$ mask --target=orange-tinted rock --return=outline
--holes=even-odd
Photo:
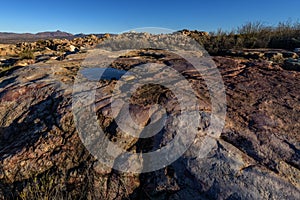
[[[113,170],[103,164],[97,165],[96,160],[84,146],[78,133],[72,108],[72,99],[73,81],[86,54],[74,54],[61,61],[43,62],[9,71],[0,78],[0,198],[11,198],[29,190],[29,186],[36,185],[35,176],[47,183],[54,182],[53,190],[62,195],[70,195],[74,198],[125,199],[192,199],[196,198],[225,199],[295,199],[299,196],[300,178],[299,148],[300,90],[300,72],[284,70],[274,62],[242,58],[213,57],[224,81],[227,98],[227,114],[226,123],[220,138],[216,139],[216,146],[203,158],[199,156],[197,149],[204,143],[202,134],[197,135],[194,143],[187,152],[172,164],[154,172],[142,174],[124,173]],[[96,106],[95,114],[99,123],[109,140],[117,143],[127,151],[136,152],[152,151],[165,145],[173,139],[177,132],[172,132],[165,128],[160,131],[158,135],[149,139],[139,139],[123,132],[113,119],[109,100],[118,80],[102,80],[98,82],[95,98]],[[191,65],[177,56],[161,50],[143,50],[132,52],[114,61],[110,66],[118,69],[127,70],[147,62],[163,64],[182,73],[195,90],[201,113],[201,122],[198,130],[205,130],[210,122],[211,107],[209,93],[201,74],[196,72]],[[178,102],[171,91],[154,83],[138,89],[131,97],[130,115],[140,126],[151,122],[149,110],[151,105],[159,104],[165,108],[170,120],[172,116],[181,112]],[[87,38],[73,40],[79,43],[87,41],[90,45],[99,42],[93,35]],[[82,115],[87,127],[91,123],[86,116]],[[149,78],[160,77],[154,73]],[[50,47],[54,41],[46,41]],[[174,86],[180,86],[180,82],[174,82]],[[134,82],[134,78],[128,81]],[[189,122],[183,125],[189,126]]]

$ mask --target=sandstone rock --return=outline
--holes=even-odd
[[[51,57],[50,55],[42,55],[37,57],[36,58],[36,62],[41,62],[46,61],[52,58]]]
[[[185,77],[195,91],[201,114],[201,118],[195,140],[186,153],[170,165],[156,171],[142,174],[124,173],[113,170],[97,161],[84,146],[79,134],[72,107],[72,96],[74,80],[87,54],[71,54],[69,60],[42,62],[25,67],[11,70],[0,77],[0,199],[6,199],[18,197],[26,194],[28,199],[36,198],[45,199],[46,192],[41,192],[41,186],[57,193],[51,198],[122,199],[296,199],[300,194],[299,132],[300,104],[299,88],[300,74],[295,71],[284,70],[267,61],[235,58],[214,57],[215,62],[223,77],[227,96],[227,114],[226,123],[220,138],[209,137],[204,139],[202,133],[206,131],[210,121],[211,109],[209,92],[201,74],[196,72],[192,65],[174,54],[161,50],[147,50],[133,51],[115,60],[110,67],[127,71],[147,63],[155,63],[175,69]],[[120,92],[123,88],[117,88],[118,80],[107,79],[89,83],[95,86],[95,115],[108,140],[116,143],[129,152],[144,152],[153,151],[164,146],[175,138],[176,132],[167,126],[156,135],[145,139],[140,139],[124,133],[112,117],[110,97],[115,89],[114,95],[127,99],[127,93]],[[157,111],[150,106],[159,104],[166,109],[168,116],[167,122],[189,127],[190,123],[180,123],[172,119],[181,112],[178,101],[169,89],[155,84],[140,87],[131,97],[130,114],[136,123],[145,124],[160,118],[156,115]],[[81,112],[79,116],[85,122],[85,126],[94,127],[87,113]],[[177,89],[184,83],[168,74],[168,79]],[[213,144],[213,148],[207,151],[205,155],[201,155],[199,149],[208,144]],[[144,78],[149,80],[165,76],[155,72],[154,67],[151,75]],[[127,34],[125,38],[129,37],[144,41],[143,34],[133,35]],[[100,41],[92,36],[85,39],[89,45]],[[128,76],[128,84],[134,84],[138,77],[133,78]],[[48,45],[57,44],[61,45],[62,41],[51,41]],[[120,120],[129,117],[117,113]],[[160,40],[167,40],[166,36],[160,36]],[[181,98],[189,103],[187,96]],[[101,139],[97,144],[105,145]],[[109,59],[104,53],[102,59]],[[81,95],[87,95],[91,91],[87,91]],[[144,157],[140,156],[140,161],[143,162]],[[116,159],[122,159],[122,154]]]
[[[3,59],[0,64],[1,70],[2,72],[4,68],[16,66],[16,65],[21,66],[26,66],[32,64],[36,62],[51,62],[51,60],[61,60],[65,59],[68,55],[73,54],[80,52],[87,52],[87,48],[88,49],[98,44],[106,38],[110,38],[107,33],[103,38],[99,38],[93,35],[82,38],[76,38],[72,40],[61,39],[41,40],[34,42],[21,42],[14,45],[4,45],[0,44],[0,56]],[[15,58],[18,57],[26,60],[20,61]],[[36,58],[35,62],[33,59]],[[34,58],[30,59],[29,58]]]
[[[25,60],[21,60],[15,63],[15,65],[20,66],[24,66],[22,67],[30,65],[35,63],[35,60],[33,59],[23,59]]]
[[[18,51],[11,45],[4,47],[0,49],[0,56],[6,56],[4,57],[10,56],[14,56],[18,54]]]
[[[225,50],[227,51],[220,53],[222,54],[235,57],[240,57],[250,59],[267,59],[271,61],[280,62],[284,60],[286,58],[291,58],[295,59],[299,57],[296,53],[278,49],[279,50],[263,49],[249,49],[239,50],[235,50],[229,49],[231,50]]]
[[[202,36],[208,37],[209,35],[210,34],[204,31],[198,31],[196,30],[192,31],[185,29],[181,31],[178,31],[182,33],[185,35],[189,36],[194,35],[195,36],[196,35],[202,37],[200,36],[204,37]]]
[[[70,53],[71,52],[75,52],[75,50],[79,50],[73,45],[70,45],[69,48]]]
[[[104,38],[110,38],[111,37],[110,34],[106,33],[104,36]]]
[[[265,53],[264,54],[264,55],[267,59],[275,61],[278,61],[283,60],[283,54],[278,52],[267,52]]]

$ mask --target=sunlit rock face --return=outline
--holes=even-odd
[[[219,138],[206,137],[212,111],[210,94],[205,81],[199,72],[183,58],[164,50],[145,49],[131,51],[116,59],[105,69],[100,66],[82,66],[90,50],[64,55],[63,59],[47,59],[28,66],[20,66],[1,72],[0,87],[0,198],[26,197],[28,200],[34,198],[29,191],[34,191],[43,198],[48,196],[52,198],[123,199],[296,199],[300,196],[300,158],[299,150],[300,134],[300,95],[300,73],[296,70],[290,70],[264,58],[223,57],[219,56],[212,58],[221,73],[225,87],[227,111],[225,125]],[[197,100],[197,109],[200,114],[199,124],[193,144],[175,162],[158,170],[141,174],[118,171],[98,162],[96,157],[84,146],[74,119],[73,99],[75,78],[79,76],[93,86],[95,92],[93,113],[106,138],[128,152],[141,153],[154,151],[165,146],[173,140],[177,133],[172,128],[173,124],[183,127],[190,127],[191,123],[177,123],[176,116],[182,112],[179,102],[185,102],[189,105],[189,96],[182,96],[180,100],[171,90],[158,84],[148,84],[138,88],[129,97],[122,93],[126,88],[117,88],[118,81],[126,81],[133,85],[139,77],[134,73],[126,73],[136,67],[146,67],[146,63],[169,67],[179,72],[193,89]],[[133,122],[143,127],[154,122],[163,122],[164,126],[154,135],[148,132],[138,132],[151,137],[139,138],[125,132],[116,122],[115,115],[121,120],[131,117]],[[110,99],[113,95],[130,99],[129,116],[113,113]],[[166,77],[150,67],[149,76],[144,78],[149,80]],[[171,75],[167,78],[175,88],[182,88],[183,83]],[[90,126],[89,117],[82,112],[81,118],[86,120],[86,126]],[[199,150],[207,144],[212,144],[203,155]],[[130,131],[140,131],[129,123]],[[144,162],[144,157],[140,155],[140,164]],[[140,34],[139,38],[152,36]],[[41,193],[42,185],[45,191]],[[159,160],[164,157],[153,158]]]

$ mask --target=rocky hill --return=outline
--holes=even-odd
[[[118,49],[123,42],[134,41],[145,48],[153,43],[167,42],[172,47],[169,37],[164,35],[136,34],[131,33],[111,37],[107,35],[102,38],[91,36],[69,40],[48,40],[37,42],[2,46],[0,50],[2,70],[0,76],[0,199],[170,199],[297,199],[300,195],[300,93],[300,78],[298,54],[281,50],[269,49],[237,52],[233,51],[223,56],[209,57],[205,51],[189,51],[188,55],[197,55],[204,59],[202,63],[209,63],[211,59],[222,76],[225,88],[227,109],[225,124],[219,137],[208,137],[208,128],[212,122],[211,116],[214,111],[208,85],[201,73],[197,72],[191,63],[179,56],[163,49],[146,48],[126,51],[120,57],[108,52]],[[142,79],[151,81],[162,78],[175,88],[181,88],[186,80],[193,89],[201,118],[192,144],[179,159],[161,169],[144,173],[122,172],[96,161],[101,158],[92,154],[84,144],[77,123],[83,120],[83,128],[96,126],[87,112],[80,112],[85,105],[79,106],[80,110],[74,110],[74,93],[78,94],[73,84],[78,83],[78,76],[93,86],[95,91],[95,98],[93,111],[96,122],[102,129],[109,141],[132,153],[142,153],[154,151],[165,146],[175,138],[178,133],[170,126],[175,123],[180,128],[187,128],[186,135],[192,134],[192,120],[186,123],[176,122],[176,116],[183,112],[178,102],[185,102],[187,109],[193,110],[190,97],[186,94],[176,99],[176,94],[169,89],[158,84],[148,84],[138,88],[130,97],[130,114],[136,123],[144,126],[157,120],[160,113],[151,106],[158,104],[166,109],[167,117],[165,126],[157,135],[147,138],[138,138],[124,132],[117,124],[117,119],[124,120],[121,110],[113,115],[111,98],[118,96],[126,99],[127,93],[122,94],[122,87],[118,88],[120,81],[119,74],[136,68],[142,71],[146,69],[147,63],[154,65],[168,67],[180,73],[185,79],[180,81],[170,73],[160,73],[154,68],[149,68],[148,75]],[[100,70],[99,61],[112,61],[108,66],[114,71],[98,81],[96,74]],[[96,45],[106,48],[95,60],[86,59],[94,55]],[[139,77],[133,73],[124,79],[131,87]],[[213,71],[208,67],[206,79],[216,82]],[[114,161],[115,166],[122,158],[122,153],[115,151],[111,152],[118,155]],[[94,144],[106,147],[106,143],[101,140]],[[207,144],[212,144],[204,152],[199,150]],[[152,161],[168,159],[165,157],[155,157]],[[89,90],[81,92],[84,97],[90,94]],[[146,157],[141,156],[139,162],[146,162]],[[82,72],[82,68],[89,70],[87,74]],[[183,42],[181,36],[174,40]],[[133,47],[130,42],[125,45]],[[115,46],[109,45],[112,40]]]
[[[58,31],[51,32],[53,31],[41,32],[35,34],[31,33],[16,33],[4,32],[0,32],[0,44],[15,44],[21,42],[33,42],[41,40],[58,39],[68,39],[70,40],[76,38],[80,38],[85,37],[92,34],[72,34],[70,33],[57,30]],[[93,34],[98,37],[102,37],[106,34]]]
[[[16,33],[0,32],[0,43],[7,43],[26,42],[31,42],[39,40],[52,39],[57,39],[64,38],[69,39],[73,37],[74,37],[74,35],[66,32],[63,32],[58,30],[54,32],[40,32],[35,34],[29,33]]]

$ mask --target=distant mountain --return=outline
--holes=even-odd
[[[45,32],[40,32],[35,34],[29,33],[16,33],[4,32],[0,32],[0,43],[5,44],[11,44],[21,42],[33,42],[38,40],[53,39],[72,39],[80,37],[84,37],[92,34],[83,34],[85,33],[76,34],[72,34],[67,32],[63,32],[58,30],[53,32],[49,31]],[[100,38],[104,36],[106,34],[99,33],[95,33],[97,34],[93,34],[94,35]],[[114,34],[109,34],[112,35],[116,35]]]
[[[34,34],[30,33],[16,33],[0,32],[0,43],[14,43],[23,41],[26,42],[30,42],[43,39],[55,39],[53,38],[61,39],[63,38],[70,39],[74,38],[74,35],[70,33],[64,32],[58,30],[58,31],[53,32],[47,31],[49,32],[42,32]]]
[[[42,32],[35,34],[35,36],[42,37],[42,38],[47,37],[47,38],[50,37],[72,37],[73,35],[73,34],[65,32],[63,32],[58,30],[55,32]]]

